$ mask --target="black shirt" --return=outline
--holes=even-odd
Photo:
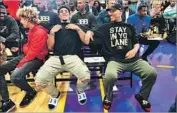
[[[58,19],[58,15],[56,13],[47,11],[43,12],[45,11],[40,11],[39,18],[40,22],[40,26],[41,25],[50,31],[53,26],[61,23],[59,17]]]
[[[133,26],[129,24],[121,22],[117,22],[115,23],[111,23],[105,24],[99,27],[94,30],[93,29],[94,35],[94,43],[100,44],[101,42],[102,46],[102,53],[104,57],[107,61],[114,60],[112,61],[127,62],[132,62],[138,59],[138,58],[137,54],[134,58],[130,59],[125,59],[125,57],[126,53],[132,49],[133,49],[134,45],[138,43],[136,34],[135,30]]]
[[[87,13],[82,15],[80,12],[77,12],[77,13],[73,15],[71,19],[71,23],[73,23],[84,26],[90,29],[94,28],[94,26],[95,28],[97,24],[95,16],[91,13],[89,12],[85,12]]]
[[[79,34],[76,32],[78,31],[65,29],[65,26],[68,24],[62,24],[62,26],[63,28],[59,30],[59,31],[55,33],[55,38],[54,51],[54,55],[60,56],[61,55],[73,55],[78,54],[78,53],[81,49],[82,42],[81,42]]]

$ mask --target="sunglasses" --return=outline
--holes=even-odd
[[[69,13],[68,10],[60,10],[59,13]]]

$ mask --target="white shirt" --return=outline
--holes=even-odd
[[[126,13],[125,14],[126,18],[125,23],[127,23],[127,20],[129,16],[129,10],[124,12]]]

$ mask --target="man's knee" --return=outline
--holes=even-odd
[[[116,72],[108,71],[105,73],[105,79],[110,80],[116,81],[118,78],[118,76]]]
[[[23,76],[20,75],[20,73],[12,73],[10,77],[12,83],[17,83],[22,81],[23,80],[25,79],[21,77]]]
[[[157,71],[156,73],[155,69],[150,69],[152,70],[148,70],[147,74],[149,79],[154,80],[155,81],[157,77]]]
[[[86,73],[85,75],[84,73],[84,76],[80,78],[79,78],[81,82],[87,84],[90,80],[90,73]]]
[[[41,90],[46,88],[48,85],[50,83],[45,80],[38,78],[36,78],[35,81],[36,88],[37,90]]]

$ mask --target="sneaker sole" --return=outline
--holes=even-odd
[[[87,102],[87,98],[86,101],[83,103],[82,103],[79,101],[78,101],[80,105],[85,105]]]
[[[24,108],[25,107],[32,103],[32,101],[36,98],[37,94],[36,92],[36,94],[32,100],[28,103],[28,105],[20,106],[19,104],[20,108]]]
[[[6,113],[8,113],[16,109],[16,105],[13,106],[13,107],[9,109]]]

